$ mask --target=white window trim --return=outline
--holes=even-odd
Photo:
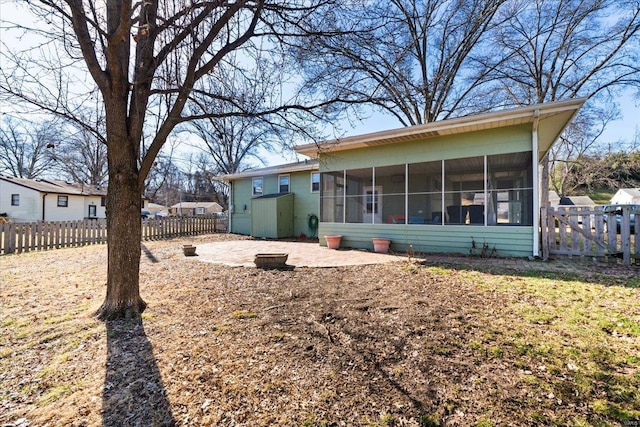
[[[69,206],[69,196],[67,195],[58,195],[57,200],[57,207],[65,207],[65,208]],[[66,198],[66,204],[61,204],[61,198]]]
[[[310,192],[313,193],[318,193],[320,192],[321,184],[321,176],[319,171],[312,171],[310,175]],[[318,189],[316,190],[313,189],[313,178],[314,174],[317,174],[318,176]]]
[[[287,189],[286,193],[290,193],[291,191],[291,179],[290,174],[279,174],[278,177],[278,193],[282,193],[282,191],[280,189],[281,185],[280,180],[282,177],[287,177]]]
[[[255,196],[260,196],[264,194],[264,181],[263,177],[256,177],[252,178],[252,195]],[[261,179],[262,185],[261,184],[262,192],[259,193],[255,192],[255,186],[254,182],[259,179],[260,181]]]

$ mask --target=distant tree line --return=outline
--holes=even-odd
[[[551,183],[554,190],[561,196],[567,196],[581,194],[589,194],[596,190],[607,190],[614,192],[621,188],[640,188],[640,149],[631,152],[621,151],[615,152],[588,154],[576,159],[568,159],[559,167],[553,169]]]

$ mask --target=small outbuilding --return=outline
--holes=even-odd
[[[229,232],[259,237],[276,238],[299,236],[316,236],[317,230],[319,207],[320,181],[319,163],[316,159],[230,174],[216,178],[230,185]]]
[[[611,204],[617,205],[618,204],[640,204],[640,188],[622,188],[617,191],[611,199]]]

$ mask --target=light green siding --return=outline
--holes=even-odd
[[[250,178],[233,181],[232,186],[232,199],[229,204],[233,206],[233,210],[230,217],[231,221],[231,226],[230,231],[237,234],[250,235],[251,233],[251,216],[252,180]]]
[[[371,238],[375,237],[391,239],[391,251],[405,253],[411,244],[414,252],[429,253],[452,253],[469,254],[472,246],[472,239],[476,244],[477,249],[476,254],[480,254],[480,250],[485,243],[491,251],[495,246],[496,252],[493,256],[506,257],[526,257],[532,255],[533,228],[524,226],[459,226],[380,224],[356,224],[320,223],[319,232],[321,246],[327,245],[324,236],[329,235],[342,235],[341,247],[349,247],[373,250]]]
[[[311,192],[311,170],[290,173],[290,193],[294,193],[293,204],[293,232],[292,236],[298,236],[302,233],[310,237],[308,222],[310,215],[319,216],[319,192]],[[252,235],[252,218],[254,214],[259,215],[252,206],[252,178],[242,178],[232,182],[232,199],[230,204],[234,207],[231,217],[231,225],[230,232],[247,235]],[[279,188],[278,183],[279,174],[263,175],[263,195],[278,193]]]
[[[317,230],[313,231],[308,228],[309,216],[314,215],[319,218],[319,192],[311,192],[311,171],[307,171],[294,174],[291,174],[291,185],[295,195],[294,212],[294,235],[299,237],[302,233],[308,236],[316,235]]]
[[[293,219],[294,193],[289,193],[277,197],[259,198],[254,198],[251,202],[253,215],[251,222],[251,235],[255,237],[268,238],[284,238],[293,236]]]
[[[320,171],[327,171],[364,168],[375,166],[386,166],[399,164],[472,157],[477,156],[530,151],[532,147],[531,125],[521,125],[434,138],[414,142],[383,145],[325,154],[320,158]]]
[[[452,253],[469,254],[474,240],[479,254],[485,243],[490,251],[495,247],[496,252],[492,255],[522,257],[531,256],[533,251],[533,226],[433,225],[338,223],[322,222],[319,227],[320,243],[326,246],[325,235],[343,235],[341,246],[373,250],[372,237],[388,238],[392,240],[391,250],[401,252],[408,250],[410,246],[415,252],[434,253]],[[336,171],[417,163],[528,151],[532,150],[531,124],[528,124],[427,139],[422,141],[382,145],[324,154],[320,159],[320,171]],[[393,186],[393,182],[386,183],[381,180],[377,184]],[[398,204],[397,211],[403,212],[402,206]],[[403,183],[397,185],[402,187]]]

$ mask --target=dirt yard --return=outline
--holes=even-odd
[[[485,260],[457,258],[333,268],[297,268],[287,271],[221,266],[182,256],[181,243],[203,243],[235,236],[219,235],[194,239],[144,243],[141,271],[141,293],[148,305],[141,323],[99,322],[92,315],[104,299],[106,278],[106,246],[97,246],[0,257],[0,426],[421,426],[640,425],[640,271],[636,268],[579,266],[570,272],[555,270],[505,269]]]

